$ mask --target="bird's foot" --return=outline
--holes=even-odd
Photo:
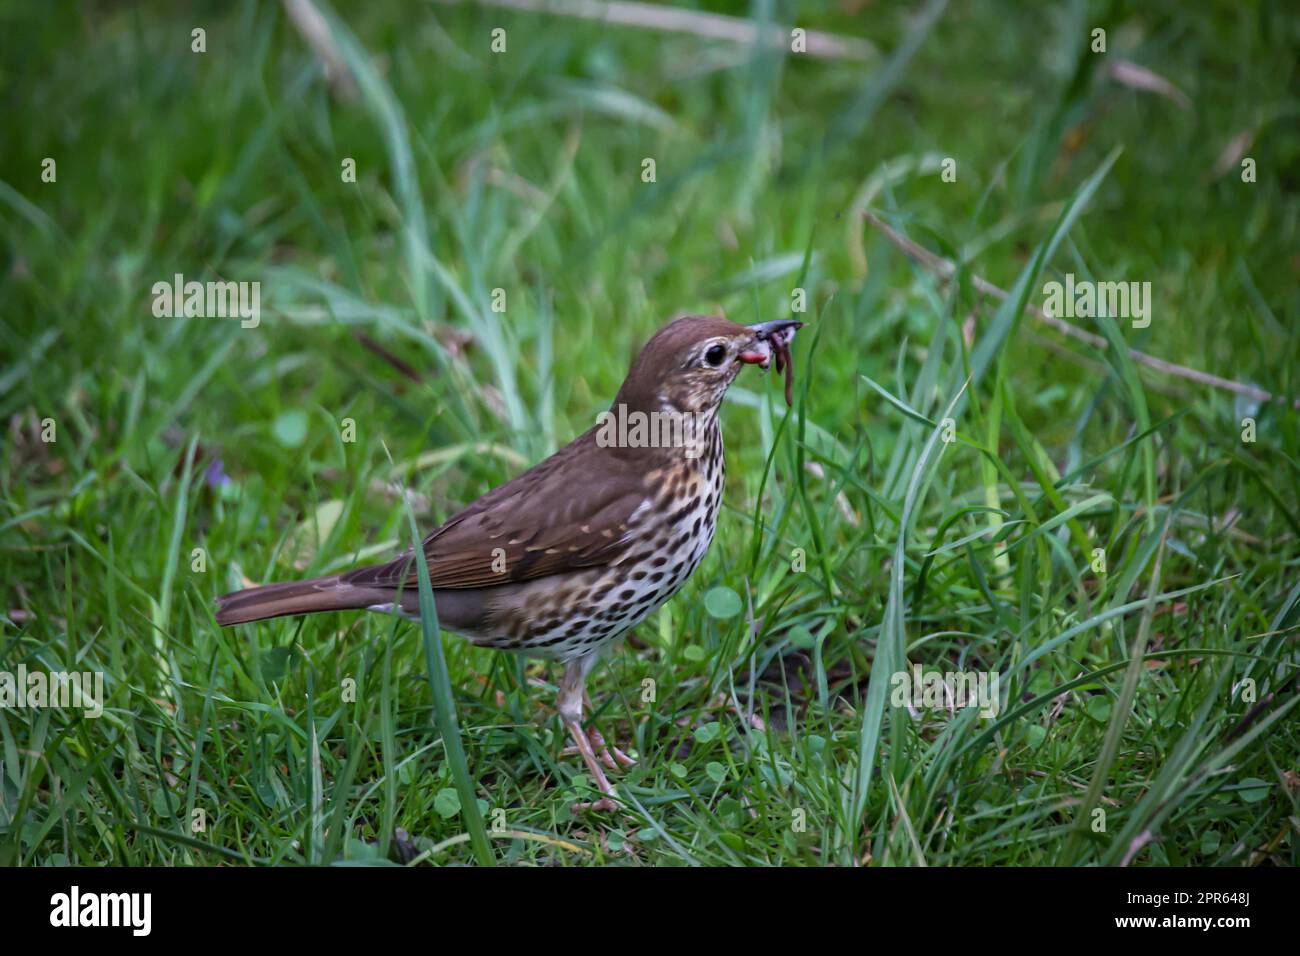
[[[607,795],[595,801],[582,801],[573,803],[571,808],[574,813],[588,810],[596,812],[612,812],[619,809],[619,805],[613,797]]]
[[[629,767],[635,766],[637,761],[622,751],[615,745],[607,744],[603,736],[594,726],[588,729],[588,736],[593,748],[602,761],[609,769],[614,769],[618,766]]]
[[[588,742],[593,752],[608,769],[615,770],[621,767],[633,767],[638,762],[615,745],[608,744],[601,733],[594,727],[590,727],[585,731]],[[562,755],[567,756],[576,755],[582,753],[576,745],[570,744],[562,751]]]
[[[615,745],[608,744],[598,730],[591,728],[584,733],[593,754],[607,768],[613,770],[623,767],[631,767],[637,764],[637,760],[627,754]],[[562,750],[561,756],[585,755],[584,750],[571,743]]]
[[[611,811],[618,809],[617,792],[606,776],[592,740],[598,741],[601,748],[606,747],[603,740],[598,733],[593,739],[592,733],[583,729],[577,720],[565,722],[574,743],[573,752],[580,754],[602,796],[597,800],[590,802],[579,802],[572,805],[575,812],[582,810]],[[613,758],[607,755],[610,765],[613,766]],[[565,753],[571,752],[566,748]]]

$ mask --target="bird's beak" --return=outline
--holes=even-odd
[[[803,327],[803,323],[795,320],[774,320],[749,326],[750,330],[754,332],[759,341],[766,341],[775,334],[790,331],[796,331]]]
[[[802,328],[803,323],[793,320],[774,320],[756,324],[748,327],[755,335],[754,343],[739,354],[738,359],[745,364],[756,364],[766,368],[771,360],[773,343],[783,340],[788,343],[798,329]]]

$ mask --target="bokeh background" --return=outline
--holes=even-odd
[[[682,3],[675,8],[720,17],[678,23],[653,4],[630,26],[486,3],[0,3],[0,425],[0,668],[102,670],[108,687],[103,718],[57,709],[0,709],[0,861],[7,863],[421,862],[716,864],[1293,864],[1297,850],[1296,628],[1300,623],[1297,277],[1299,17],[1287,2],[983,4],[867,1]],[[674,314],[715,311],[743,323],[791,315],[795,288],[807,291],[792,412],[773,376],[743,375],[726,402],[727,506],[712,551],[686,590],[635,633],[592,680],[597,722],[641,759],[620,781],[628,812],[599,820],[569,810],[590,788],[550,709],[555,670],[444,638],[466,774],[445,759],[419,627],[375,615],[333,615],[220,632],[211,598],[241,584],[337,571],[409,544],[408,510],[425,529],[587,429],[612,398],[637,346]],[[1062,335],[1020,309],[1062,276],[1152,283],[1152,322],[1078,318],[1093,342]],[[891,706],[889,677],[910,665],[1000,674],[1002,714]],[[175,276],[260,283],[261,321],[154,316],[151,287]],[[863,213],[963,268],[947,283],[902,253]],[[1237,383],[1223,388],[1133,362],[1129,348]],[[840,38],[829,57],[791,52],[792,26]],[[975,276],[1013,293],[1004,305]]]

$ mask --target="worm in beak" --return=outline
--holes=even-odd
[[[766,368],[769,356],[774,356],[777,372],[785,372],[784,396],[788,406],[792,405],[793,369],[789,348],[798,329],[802,328],[803,323],[793,320],[776,320],[749,326],[750,330],[755,333],[755,343],[756,347],[742,351],[739,357],[740,361]]]

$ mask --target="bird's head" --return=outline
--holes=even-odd
[[[776,354],[779,368],[794,333],[803,323],[791,320],[780,320],[747,326],[718,317],[685,315],[660,329],[641,350],[634,362],[614,404],[645,411],[668,411],[696,415],[709,415],[715,413],[727,389],[744,365],[757,365],[766,369]]]

